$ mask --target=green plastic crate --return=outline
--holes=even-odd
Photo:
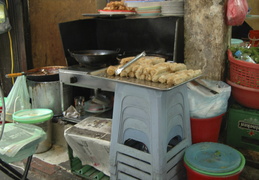
[[[70,164],[71,170],[72,173],[84,178],[88,180],[109,180],[110,178],[110,177],[106,175],[102,172],[89,165],[82,165],[81,160],[78,158],[73,156],[73,151],[69,145],[68,148],[68,152]]]
[[[236,105],[235,105],[228,109],[227,124],[227,133],[226,144],[228,144],[235,147],[247,149],[257,151],[259,151],[259,110],[257,110],[246,108],[242,106]]]

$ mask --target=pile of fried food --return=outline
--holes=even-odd
[[[103,10],[122,10],[135,11],[135,8],[131,7],[127,7],[124,3],[125,2],[119,1],[112,1],[108,3],[107,3]]]
[[[202,74],[202,72],[200,69],[196,70],[191,69],[187,69],[186,65],[182,63],[177,63],[167,62],[166,63],[165,58],[152,56],[144,56],[146,57],[142,57],[135,62],[130,65],[122,71],[119,75],[119,76],[124,77],[137,78],[137,79],[163,83],[172,86],[177,85],[196,77]],[[135,57],[129,57],[121,59],[120,64],[116,66],[109,66],[106,71],[107,75],[112,76],[114,76],[117,69],[125,64],[134,58]]]

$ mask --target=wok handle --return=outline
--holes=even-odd
[[[11,78],[21,76],[25,74],[24,72],[20,72],[22,73],[18,73],[6,74],[5,77],[7,78]]]

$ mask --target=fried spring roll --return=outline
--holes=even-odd
[[[173,73],[174,72],[187,69],[186,65],[182,63],[171,63],[170,65],[170,69]]]
[[[114,75],[115,75],[115,71],[117,70],[118,66],[109,66],[107,69],[107,74],[111,76]]]
[[[185,74],[174,74],[173,76],[169,76],[167,79],[167,84],[172,86],[173,85],[177,85],[181,83],[182,83],[188,79],[188,76]]]
[[[165,72],[160,74],[154,75],[152,77],[152,82],[159,82],[159,78],[162,77],[163,80],[163,76],[164,77],[171,72]]]

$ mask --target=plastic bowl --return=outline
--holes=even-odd
[[[160,13],[137,13],[141,16],[160,16],[162,14]]]
[[[144,7],[139,7],[138,6],[137,11],[147,11],[160,10],[161,8],[161,6],[148,6]]]
[[[151,13],[161,13],[161,11],[159,10],[151,10],[149,11],[137,11],[138,14]]]
[[[184,1],[182,0],[173,0],[169,1],[163,1],[161,2],[161,6],[176,6],[184,4]]]
[[[243,86],[237,84],[232,82],[233,81],[227,80],[227,82],[232,88],[231,92],[234,99],[240,104],[249,108],[258,109],[259,109],[259,100],[258,102],[259,96],[259,89],[256,89]]]

